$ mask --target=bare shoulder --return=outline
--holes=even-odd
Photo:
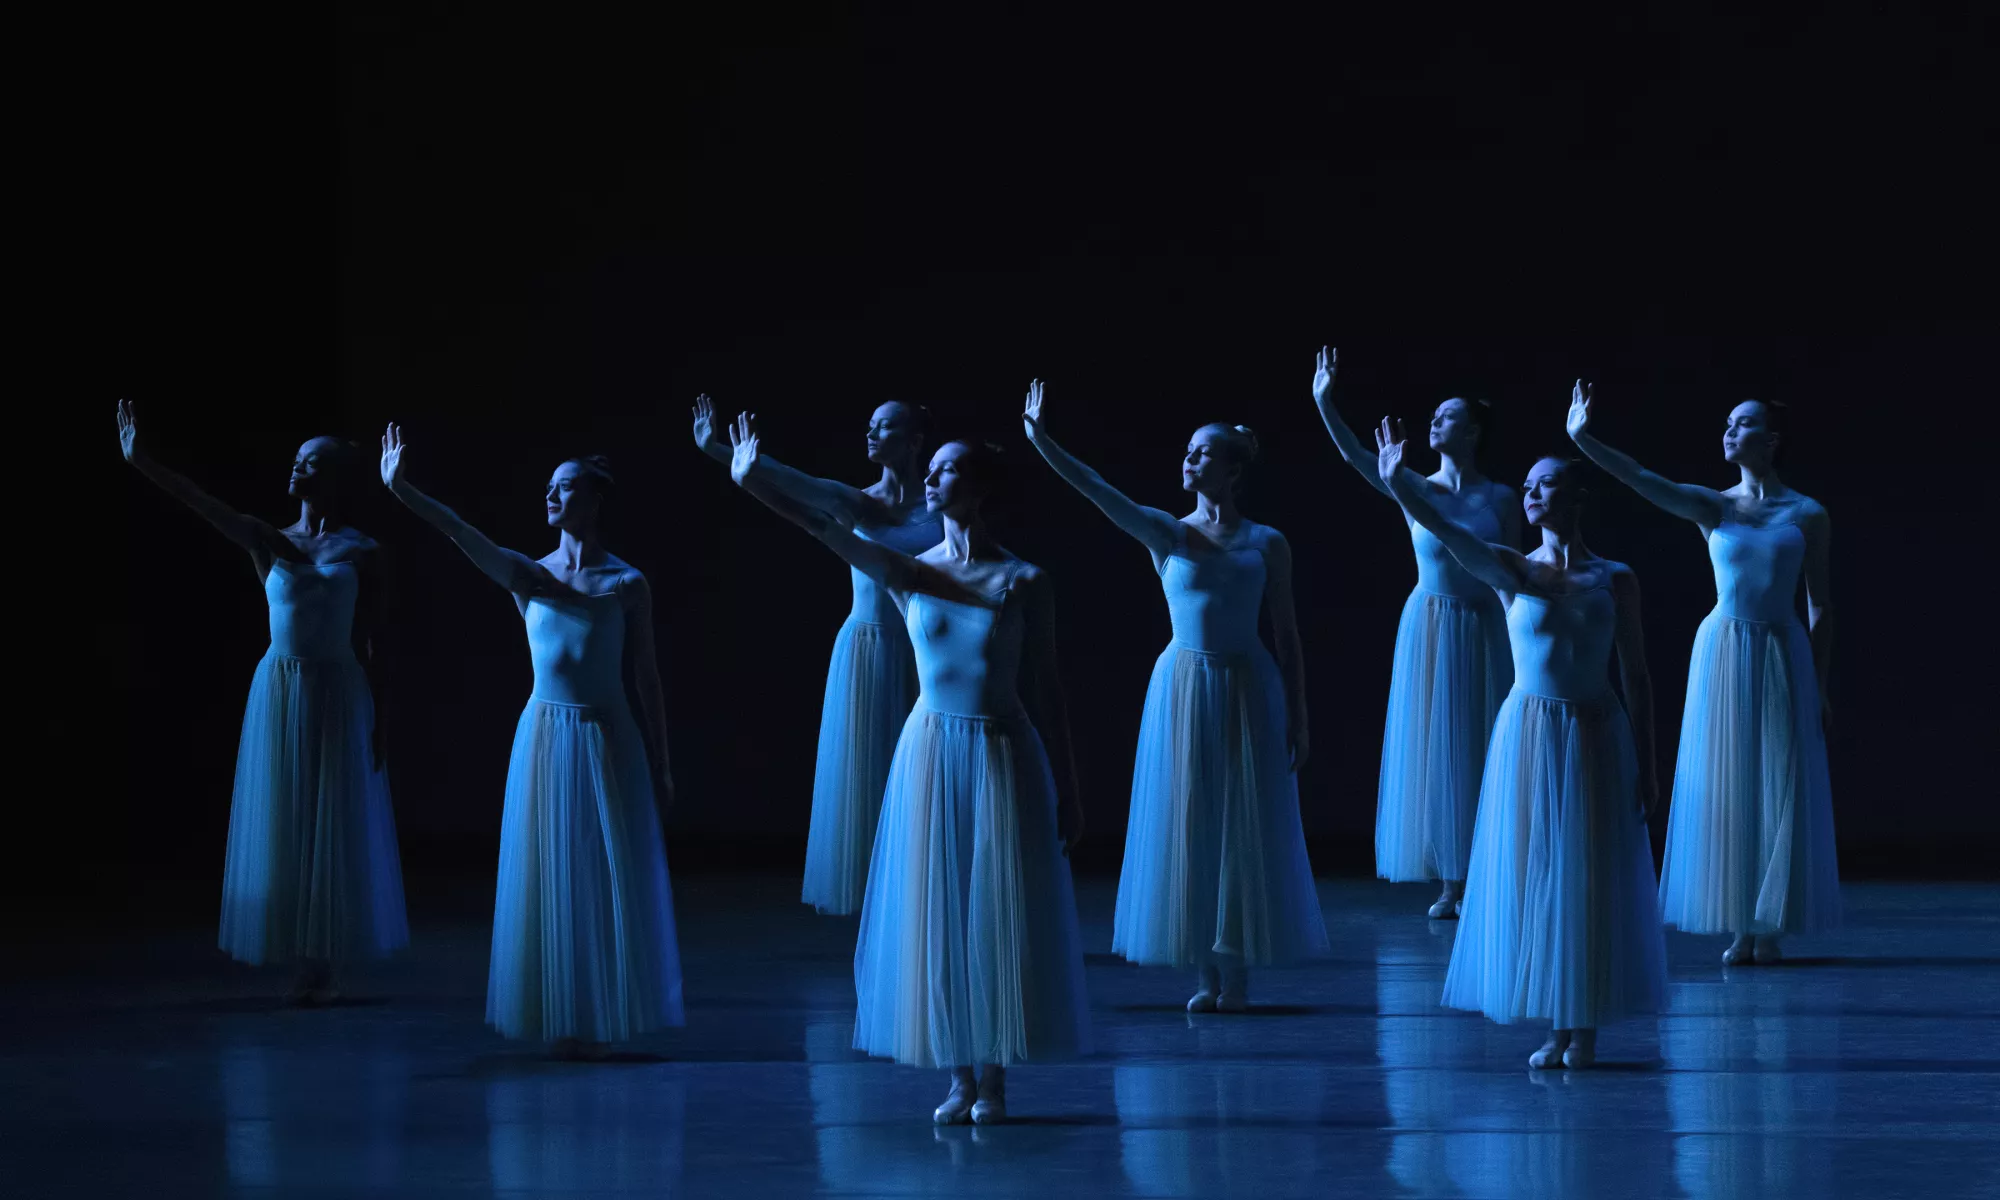
[[[1606,559],[1604,564],[1609,584],[1615,592],[1634,594],[1638,592],[1639,582],[1636,573],[1628,564],[1620,561]]]
[[[1807,528],[1826,528],[1830,523],[1830,517],[1825,507],[1817,500],[1801,493],[1796,503],[1796,518],[1801,525]]]
[[[1274,558],[1288,561],[1291,554],[1291,548],[1288,540],[1280,530],[1268,525],[1253,523],[1249,532],[1248,544],[1264,553],[1267,558]]]

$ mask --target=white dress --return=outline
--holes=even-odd
[[[1071,876],[1058,834],[1056,789],[1042,740],[1024,712],[1016,687],[1026,622],[1010,587],[985,604],[951,601],[925,594],[899,594],[916,660],[921,694],[902,731],[884,795],[854,958],[857,1006],[854,1047],[925,1068],[1071,1059],[1087,1051],[1089,1018]]]
[[[369,682],[351,644],[361,571],[353,561],[317,564],[276,559],[264,579],[272,643],[254,672],[243,724],[231,807],[218,945],[235,959],[254,964],[305,958],[333,960],[379,956],[408,945],[408,933],[389,786],[370,749],[375,716]]]
[[[1548,1020],[1559,1029],[1596,1028],[1621,1017],[1659,1011],[1665,992],[1664,942],[1658,915],[1650,840],[1638,807],[1637,768],[1629,719],[1608,680],[1617,606],[1608,581],[1596,588],[1555,596],[1515,593],[1507,609],[1515,682],[1498,716],[1487,754],[1464,902],[1441,1003],[1480,1012],[1497,1021]]]
[[[1693,933],[1791,933],[1829,929],[1840,922],[1841,906],[1827,753],[1820,721],[1820,699],[1809,637],[1793,608],[1805,552],[1805,533],[1791,521],[1760,527],[1725,521],[1707,536],[1718,592],[1718,605],[1703,621],[1695,638],[1670,810],[1660,897],[1665,922]]]
[[[517,725],[505,791],[486,1021],[511,1038],[616,1042],[683,1021],[681,982],[669,880],[644,744],[623,689],[621,670],[626,632],[623,600],[616,591],[595,595],[557,591],[525,597],[523,612],[534,671],[534,691]]]

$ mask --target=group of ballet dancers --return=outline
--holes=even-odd
[[[1823,728],[1830,628],[1826,510],[1777,478],[1778,407],[1746,400],[1727,414],[1722,451],[1741,479],[1726,491],[1664,480],[1596,437],[1589,386],[1574,388],[1565,429],[1584,459],[1702,531],[1714,568],[1719,603],[1696,632],[1662,871],[1656,877],[1645,822],[1658,797],[1651,694],[1635,573],[1584,544],[1588,484],[1570,455],[1538,458],[1517,493],[1475,466],[1492,409],[1456,396],[1435,408],[1427,434],[1439,467],[1426,477],[1406,466],[1403,426],[1384,417],[1367,445],[1335,407],[1335,352],[1319,352],[1312,396],[1339,453],[1402,512],[1419,569],[1396,634],[1377,801],[1376,862],[1382,878],[1442,882],[1430,918],[1459,920],[1441,1003],[1505,1021],[1550,1022],[1533,1068],[1590,1066],[1600,1025],[1660,1009],[1665,989],[1663,926],[1731,936],[1726,965],[1776,962],[1780,935],[1832,927],[1841,916]],[[707,396],[693,408],[693,439],[739,486],[851,565],[854,603],[833,647],[822,711],[802,898],[824,913],[857,914],[855,1047],[952,1075],[938,1123],[1003,1121],[1006,1067],[1087,1053],[1090,1023],[1067,853],[1082,833],[1047,574],[997,544],[981,514],[1003,474],[999,448],[976,438],[933,441],[928,410],[892,400],[871,415],[866,450],[881,477],[863,489],[802,473],[762,453],[753,415],[719,426]],[[674,797],[646,577],[600,544],[597,521],[615,482],[602,457],[559,463],[544,494],[559,546],[540,559],[500,547],[407,478],[412,449],[394,424],[381,437],[380,483],[511,594],[526,624],[535,685],[514,737],[504,803],[486,1019],[501,1032],[584,1058],[684,1017],[672,903],[656,806]],[[1194,509],[1183,517],[1133,501],[1058,444],[1039,380],[1022,412],[1027,439],[1060,477],[1150,552],[1174,628],[1149,680],[1136,757],[1112,948],[1129,961],[1194,970],[1190,1013],[1235,1013],[1249,1006],[1249,970],[1321,955],[1328,939],[1304,844],[1295,778],[1310,749],[1289,543],[1237,509],[1236,486],[1258,453],[1249,427],[1214,423],[1194,432],[1180,466]],[[371,680],[383,620],[379,545],[344,521],[361,474],[349,443],[317,437],[300,447],[289,482],[301,516],[282,530],[233,510],[148,455],[131,403],[118,403],[124,458],[250,553],[267,593],[272,643],[252,678],[232,799],[219,945],[239,961],[295,963],[294,1002],[317,1005],[335,997],[334,966],[408,944],[398,857]],[[1803,577],[1809,623],[1794,610]],[[1540,544],[1520,552],[1524,521]]]

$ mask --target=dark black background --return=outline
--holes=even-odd
[[[608,452],[621,479],[607,544],[652,577],[682,802],[667,823],[675,871],[761,860],[794,865],[802,848],[825,657],[847,603],[844,567],[742,496],[689,443],[686,410],[697,390],[761,414],[769,451],[802,468],[865,484],[861,430],[880,399],[904,397],[1016,448],[1017,486],[994,515],[1005,542],[1057,579],[1068,692],[1093,831],[1082,865],[1115,866],[1145,675],[1168,630],[1147,557],[1051,475],[1018,436],[1018,401],[1031,376],[1049,380],[1052,431],[1140,501],[1178,507],[1177,452],[1200,422],[1252,423],[1266,446],[1245,506],[1294,542],[1316,752],[1300,787],[1319,869],[1367,872],[1389,647],[1414,570],[1399,514],[1336,458],[1308,397],[1314,349],[1338,344],[1342,404],[1358,425],[1386,411],[1418,419],[1447,394],[1488,396],[1501,414],[1489,461],[1510,482],[1561,436],[1570,380],[1595,379],[1605,436],[1671,476],[1725,487],[1721,420],[1746,395],[1791,406],[1786,477],[1832,510],[1837,612],[1835,802],[1847,874],[1957,875],[1992,871],[1989,530],[1980,466],[1993,431],[1987,19],[1966,7],[1815,6],[1783,12],[1666,2],[1578,16],[1397,6],[1304,18],[1225,7],[1088,15],[1074,8],[679,5],[648,15],[454,8],[129,14],[80,34],[49,171],[58,323],[88,329],[63,385],[80,450],[57,456],[65,485],[99,503],[113,560],[62,570],[75,637],[29,648],[61,663],[30,754],[82,767],[37,791],[12,852],[15,879],[93,915],[202,911],[214,901],[243,692],[265,642],[263,602],[247,560],[117,462],[111,402],[133,397],[156,455],[252,513],[285,520],[284,469],[304,437],[405,424],[413,478],[507,545],[545,552],[540,487],[563,455]],[[478,893],[494,853],[507,746],[530,680],[519,620],[506,596],[394,504],[377,503],[364,526],[391,545],[402,583],[393,781],[414,905]],[[1589,539],[1641,575],[1658,704],[1662,785],[1669,781],[1691,636],[1714,594],[1699,534],[1606,485]],[[44,846],[82,837],[95,855],[51,885]]]

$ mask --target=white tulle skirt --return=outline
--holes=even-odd
[[[598,708],[530,699],[517,727],[505,793],[486,1020],[507,1037],[618,1042],[683,1020],[681,982],[668,873],[645,752],[636,725],[624,706]]]
[[[1175,643],[1158,658],[1149,684],[1136,756],[1127,838],[1114,919],[1113,950],[1135,963],[1186,966],[1209,963],[1219,954],[1253,965],[1283,963],[1326,953],[1327,935],[1305,847],[1286,730],[1287,708],[1280,673],[1262,646],[1247,654],[1223,655],[1190,650]]]
[[[253,964],[309,958],[335,961],[380,956],[408,945],[408,932],[388,780],[372,761],[373,704],[365,671],[354,659],[305,659],[268,651],[255,669],[245,712],[232,797],[218,942],[231,957]]]
[[[846,915],[861,909],[882,798],[897,741],[917,694],[914,656],[902,627],[861,621],[850,615],[836,638],[829,667],[819,735],[813,798],[801,899],[824,913]]]
[[[1693,653],[1668,825],[1660,899],[1665,922],[1691,933],[1788,933],[1817,931],[1837,926],[1842,916],[1830,786],[1816,675],[1808,636],[1801,624],[1746,622],[1712,612],[1699,627]]]
[[[1626,1016],[1659,1011],[1665,992],[1664,942],[1658,915],[1650,842],[1638,806],[1635,758],[1629,722],[1615,695],[1580,703],[1516,691],[1503,703],[1489,746],[1463,908],[1441,1002],[1448,1007],[1480,1011],[1496,1021],[1548,1020],[1557,1028],[1595,1028]]]
[[[1001,719],[938,714],[919,701],[905,724],[886,786],[855,953],[856,1008],[855,1048],[924,1068],[1059,1060],[1078,1056],[1088,1048],[1088,1012],[1071,875],[1058,838],[1055,787],[1042,741],[1026,718]]]
[[[1375,841],[1378,876],[1395,882],[1466,879],[1487,744],[1496,715],[1513,682],[1505,613],[1494,593],[1473,601],[1419,590],[1412,592],[1403,608],[1396,639],[1380,769]]]

